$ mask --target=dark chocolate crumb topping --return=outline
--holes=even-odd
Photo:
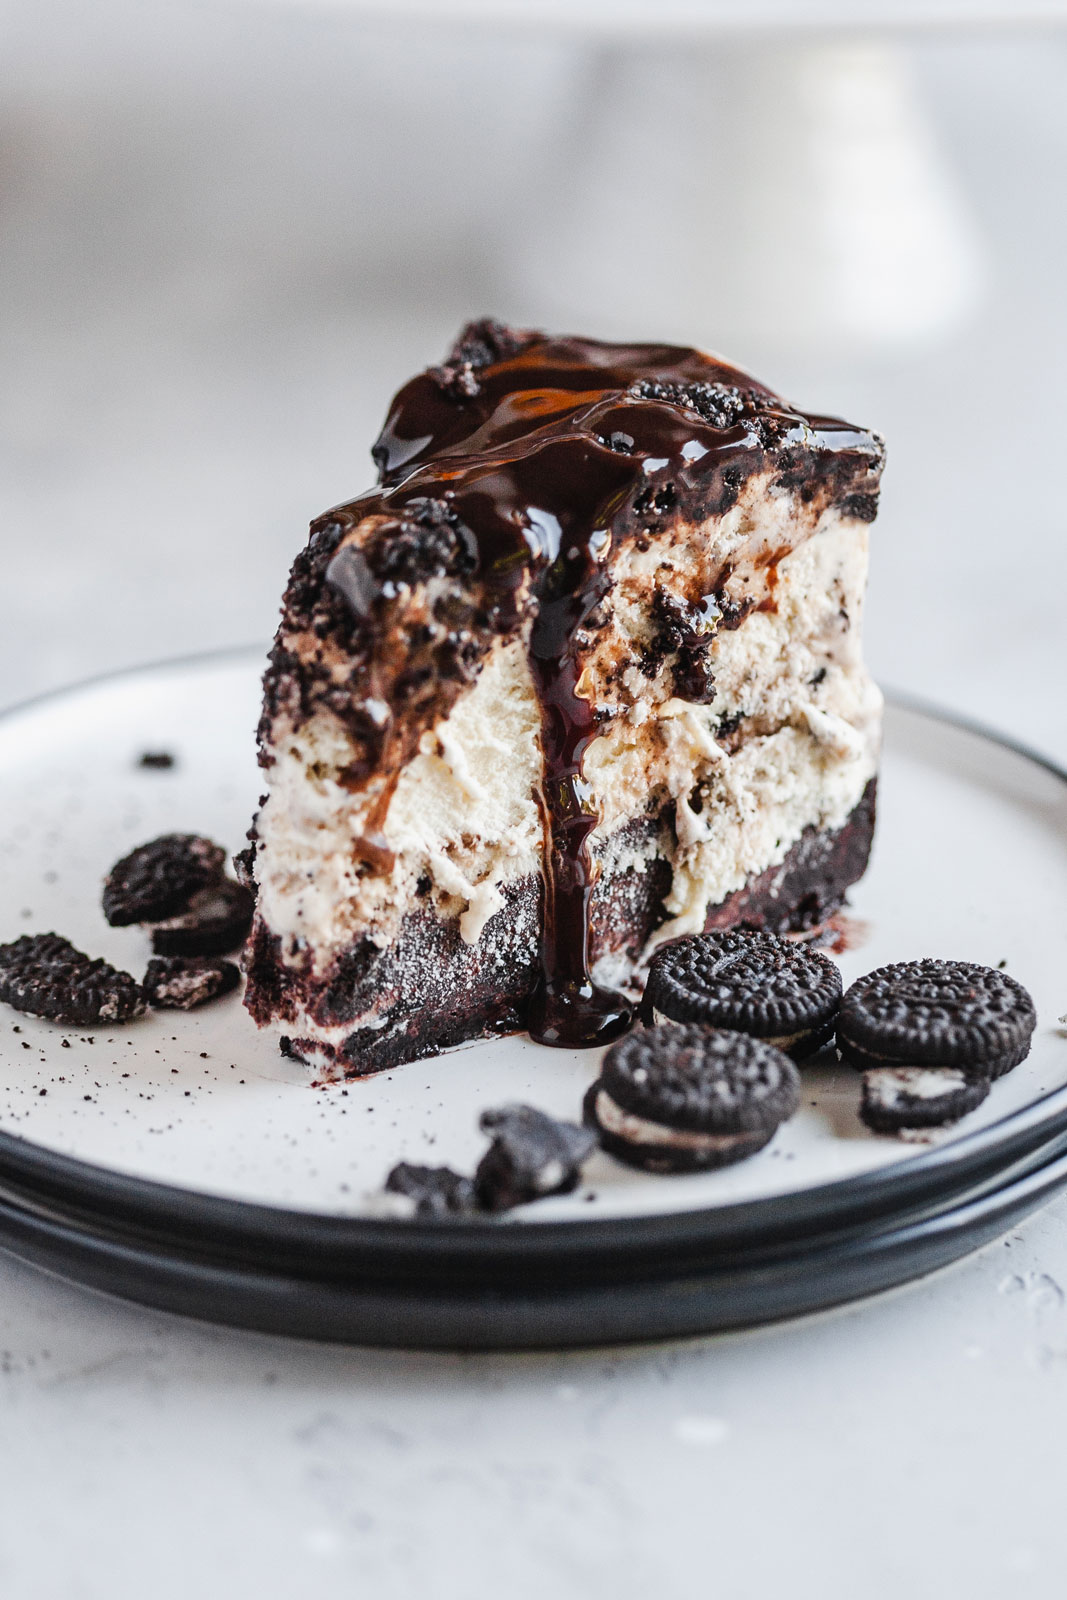
[[[431,374],[446,395],[457,402],[471,399],[480,393],[478,375],[482,370],[517,354],[535,335],[514,329],[493,319],[486,318],[468,323],[463,329],[444,363],[439,367],[431,369]]]
[[[632,386],[631,392],[636,398],[649,401],[659,401],[683,407],[693,412],[713,429],[724,431],[734,426],[746,410],[746,398],[737,387],[725,383],[707,382],[677,382],[654,379],[641,379]]]
[[[370,562],[378,578],[412,584],[445,574],[469,574],[475,570],[478,560],[477,544],[472,533],[461,521],[448,500],[430,497],[417,497],[406,503],[402,517],[396,525],[387,527],[372,546]]]

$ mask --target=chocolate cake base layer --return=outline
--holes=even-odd
[[[248,949],[246,1004],[257,1023],[293,1023],[293,1034],[282,1042],[287,1054],[347,1077],[362,1076],[435,1054],[469,1039],[519,1031],[525,1026],[526,1007],[538,980],[542,883],[532,875],[506,887],[503,908],[490,920],[476,946],[462,940],[457,919],[443,920],[428,908],[407,915],[396,940],[384,949],[363,937],[342,952],[326,975],[314,976],[282,962],[278,940],[257,920]],[[833,832],[807,828],[780,864],[761,873],[708,912],[706,928],[742,927],[781,933],[815,928],[841,906],[848,887],[863,876],[874,830],[876,782],[873,778],[842,828]],[[665,918],[663,903],[672,879],[669,861],[659,856],[643,870],[604,874],[594,894],[592,920],[593,957],[624,956],[635,963],[653,931]],[[630,826],[657,835],[666,820],[650,819]],[[329,1038],[306,1036],[308,1019]]]

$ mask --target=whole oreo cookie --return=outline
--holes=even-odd
[[[159,956],[216,956],[232,951],[243,942],[250,928],[256,899],[248,888],[232,879],[221,879],[195,893],[184,911],[152,926],[152,948]]]
[[[800,1060],[832,1038],[842,987],[840,971],[824,953],[771,934],[730,930],[686,937],[660,949],[651,964],[643,1003],[647,1022],[699,1023],[742,1032],[767,1041]]]
[[[778,1048],[750,1036],[693,1023],[667,1023],[635,1031],[608,1049],[600,1076],[587,1093],[584,1104],[585,1120],[597,1130],[602,1148],[627,1163],[653,1172],[671,1173],[710,1169],[737,1162],[766,1146],[781,1123],[793,1115],[800,1101],[800,1077],[792,1061]]]
[[[954,1122],[976,1108],[989,1094],[990,1079],[982,1073],[972,1073],[961,1067],[915,1066],[884,1067],[864,1072],[860,1117],[873,1131],[887,1133],[939,1126]]]
[[[239,968],[231,962],[201,957],[163,957],[149,961],[143,984],[143,990],[150,1005],[157,1009],[190,1010],[222,996],[236,988],[240,980]]]
[[[967,962],[925,959],[881,967],[855,982],[844,995],[837,1024],[837,1041],[842,1057],[863,1071],[894,1065],[962,1066],[994,1079],[1018,1064],[1028,1054],[1037,1018],[1032,998],[1022,985],[1002,971]]]
[[[108,923],[113,926],[159,921],[182,913],[198,891],[220,881],[226,853],[209,839],[189,834],[168,834],[140,846],[116,863],[105,881],[103,893],[103,910]]]
[[[0,947],[0,1000],[23,1012],[74,1026],[88,1026],[103,1022],[123,1023],[143,1015],[146,1003],[141,987],[129,973],[117,969],[102,959],[94,959],[77,949],[70,941],[54,932],[23,937]]]

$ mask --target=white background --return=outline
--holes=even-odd
[[[563,33],[359,21],[341,8],[9,0],[0,9],[0,705],[111,667],[269,636],[286,570],[311,516],[370,481],[369,445],[394,385],[441,352],[464,317],[483,312],[607,335],[694,337],[717,346],[805,405],[841,411],[885,433],[891,451],[872,577],[868,652],[879,677],[981,718],[1067,761],[1062,624],[1067,578],[1065,499],[1067,39],[1062,31],[934,32],[885,40],[839,33],[660,39],[647,29],[628,47]],[[1067,1200],[978,1257],[912,1290],[806,1324],[682,1346],[534,1358],[438,1357],[311,1348],[179,1323],[106,1302],[13,1264],[0,1265],[0,1591],[7,1600],[191,1596],[681,1596],[1061,1596],[1067,1544],[1063,1507],[1067,1413]]]

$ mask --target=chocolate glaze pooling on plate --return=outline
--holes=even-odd
[[[373,453],[381,474],[378,487],[313,523],[308,568],[324,566],[326,584],[344,606],[352,636],[371,636],[398,583],[445,572],[470,574],[482,597],[473,619],[460,618],[446,650],[438,644],[416,672],[405,671],[404,693],[417,698],[424,679],[463,679],[483,647],[477,636],[511,634],[530,616],[527,653],[541,713],[544,908],[540,984],[530,1007],[529,1030],[542,1043],[574,1046],[605,1042],[628,1026],[631,1007],[623,997],[597,987],[590,974],[589,911],[596,873],[588,842],[599,818],[583,773],[583,757],[611,712],[582,691],[582,649],[610,584],[612,555],[622,543],[650,538],[669,519],[702,520],[729,510],[746,478],[772,464],[781,488],[815,494],[867,521],[873,516],[881,446],[875,437],[840,420],[797,412],[743,372],[692,348],[657,344],[619,345],[515,330],[485,321],[467,327],[445,364],[416,376],[399,391]],[[765,597],[738,604],[723,593],[709,593],[686,646],[691,699],[706,701],[712,690],[700,656],[718,628],[736,627],[757,602],[772,608],[776,563],[765,572]],[[383,770],[397,721],[389,698],[371,683],[356,712],[371,768]],[[368,827],[362,847],[369,864],[382,866],[381,824],[392,792],[382,785],[378,827]],[[347,533],[370,518],[378,527],[372,547],[346,542]],[[277,651],[267,681],[267,714],[273,689],[291,664]],[[295,607],[304,603],[300,577],[287,600]]]

